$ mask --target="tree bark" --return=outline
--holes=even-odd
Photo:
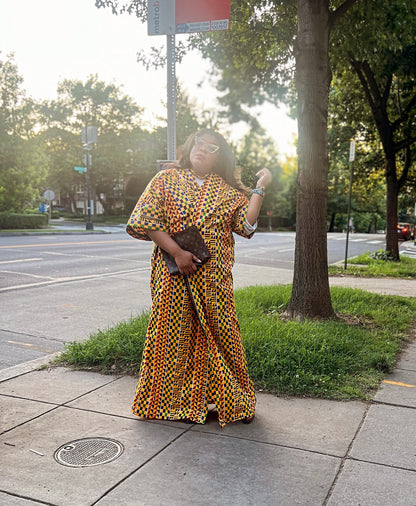
[[[327,256],[327,232],[326,228],[328,175],[327,128],[329,89],[331,74],[328,55],[329,51],[330,13],[327,0],[298,0],[298,36],[295,50],[296,62],[296,84],[298,99],[298,165],[296,239],[294,273],[292,294],[288,309],[288,315],[295,319],[316,318],[328,318],[334,314],[330,297]]]
[[[386,201],[386,249],[395,260],[400,260],[397,231],[398,203],[398,198],[400,186],[397,180],[396,171],[395,157],[393,154],[392,158],[385,158],[385,166],[387,194]]]

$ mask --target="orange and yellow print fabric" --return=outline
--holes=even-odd
[[[190,171],[172,168],[159,172],[151,181],[135,207],[127,226],[127,233],[139,239],[149,240],[145,230],[162,230],[172,234],[193,224],[197,226],[211,253],[211,259],[186,280],[184,276],[172,276],[165,265],[159,247],[155,245],[152,256],[151,288],[152,307],[132,413],[146,418],[176,420],[185,419],[204,424],[208,410],[208,404],[216,404],[220,425],[250,417],[255,412],[255,397],[253,385],[248,374],[246,359],[235,309],[231,271],[234,263],[234,233],[247,237],[245,227],[248,199],[238,191],[231,187],[218,175],[210,174],[200,188]]]

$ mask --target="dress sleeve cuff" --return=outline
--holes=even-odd
[[[251,225],[246,218],[245,222],[245,226],[244,224],[245,231],[247,235],[251,235],[257,228],[257,220],[256,223],[253,225]]]

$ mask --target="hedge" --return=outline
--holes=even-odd
[[[0,213],[0,229],[32,229],[41,228],[48,225],[48,214],[26,214],[4,213]]]

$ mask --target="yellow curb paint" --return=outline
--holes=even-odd
[[[385,383],[400,386],[411,388],[415,388],[416,386],[416,385],[402,383],[400,382],[391,381],[387,380],[383,380],[382,383]]]

